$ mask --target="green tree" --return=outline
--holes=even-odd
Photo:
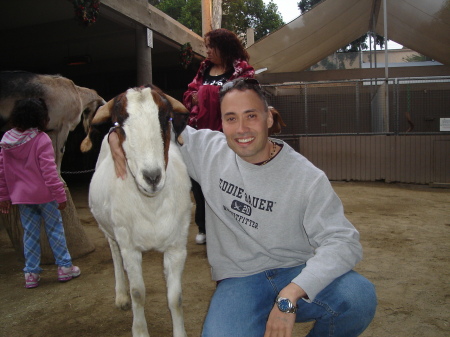
[[[200,35],[202,34],[202,19],[201,12],[202,14],[201,4],[201,0],[187,0],[185,6],[182,8],[180,17],[177,20],[185,26]]]
[[[178,21],[181,16],[182,10],[183,8],[186,4],[186,0],[162,0],[154,7],[156,7],[174,19]],[[155,3],[158,1],[154,1]]]
[[[255,32],[255,40],[259,39],[283,25],[284,23],[276,5],[272,0],[266,6],[262,0],[223,0],[222,7],[223,13],[221,27],[228,29],[238,34],[245,34],[248,28],[254,28]],[[200,35],[202,34],[202,21],[201,0],[149,0],[149,2],[167,14],[195,32]]]
[[[368,32],[359,38],[353,41],[348,45],[343,47],[338,50],[340,52],[356,52],[361,50],[365,50],[370,49],[366,42],[369,35]],[[301,13],[305,13],[310,10],[315,6],[323,0],[301,0],[298,3],[298,7]],[[381,49],[384,45],[384,37],[376,34],[375,39],[376,44],[380,46]]]

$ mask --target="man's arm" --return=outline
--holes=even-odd
[[[114,163],[115,170],[117,177],[120,177],[123,181],[126,177],[126,160],[125,155],[120,145],[119,138],[116,132],[111,132],[108,137],[108,143],[109,143],[112,156]]]

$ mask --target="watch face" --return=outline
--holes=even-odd
[[[278,302],[278,306],[280,310],[284,312],[288,311],[291,307],[290,303],[288,299],[280,299]]]

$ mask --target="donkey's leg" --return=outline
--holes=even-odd
[[[127,273],[130,287],[130,293],[132,301],[133,319],[132,333],[134,337],[149,337],[144,311],[145,299],[145,286],[142,273],[142,253],[131,248],[127,248],[121,247],[121,251],[125,269]]]
[[[115,303],[117,307],[123,310],[129,310],[131,306],[130,298],[128,294],[127,281],[126,281],[122,258],[119,246],[118,246],[117,242],[112,239],[108,238],[108,240],[110,247],[113,260],[115,277],[115,288],[116,294]]]
[[[184,245],[181,247],[177,247],[173,246],[164,252],[164,270],[167,286],[168,305],[171,313],[173,325],[173,337],[187,337],[184,325],[184,318],[182,304],[182,289],[181,287],[182,275],[186,258],[186,246]]]

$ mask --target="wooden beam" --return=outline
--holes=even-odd
[[[102,0],[101,5],[109,8],[152,30],[156,34],[164,37],[169,40],[174,42],[180,46],[188,42],[190,43],[195,53],[202,56],[206,56],[206,51],[204,45],[203,38],[186,27],[147,2],[147,0],[130,0],[126,1],[120,0]]]

